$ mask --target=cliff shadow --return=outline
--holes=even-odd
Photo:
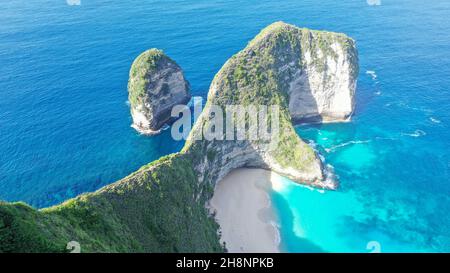
[[[289,111],[291,115],[291,120],[294,125],[314,123],[319,123],[323,122],[323,118],[320,114],[317,101],[312,91],[308,73],[307,71],[302,70],[300,74],[289,83],[288,97],[289,103]]]

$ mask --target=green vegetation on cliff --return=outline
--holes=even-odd
[[[36,210],[21,203],[0,203],[0,252],[66,252],[66,244],[71,241],[79,241],[82,252],[183,252],[223,252],[217,233],[218,226],[209,215],[203,203],[211,197],[198,185],[196,175],[187,156],[175,154],[163,158],[143,167],[135,173],[96,192],[82,195],[57,206],[41,210]]]
[[[278,145],[268,152],[282,168],[290,168],[306,172],[317,164],[316,152],[299,138],[294,129],[289,112],[289,102],[288,85],[293,76],[288,68],[285,73],[279,71],[291,60],[295,60],[293,68],[300,68],[303,60],[302,52],[315,43],[303,38],[313,34],[310,30],[300,28],[281,22],[276,22],[262,30],[254,39],[250,41],[247,47],[230,58],[214,78],[216,86],[216,92],[208,95],[208,100],[205,110],[210,105],[220,105],[224,110],[226,105],[278,105],[280,109],[280,131]],[[329,47],[335,37],[323,32],[317,32],[313,35],[323,36],[320,40],[324,48]],[[197,149],[204,149],[199,144],[193,145],[189,140],[184,148]],[[202,122],[206,125],[209,121],[205,118]],[[204,145],[210,145],[205,141]]]
[[[146,89],[149,83],[147,76],[150,72],[151,73],[157,69],[159,62],[166,60],[173,62],[175,62],[165,55],[163,51],[158,49],[153,48],[146,51],[141,54],[136,58],[131,67],[130,72],[130,80],[128,84],[129,96],[129,101],[132,106],[138,105],[145,96]]]

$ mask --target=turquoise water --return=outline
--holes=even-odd
[[[126,88],[129,68],[132,61],[140,52],[152,47],[161,48],[182,66],[196,96],[206,97],[210,81],[226,60],[240,49],[266,25],[279,20],[306,27],[347,33],[358,41],[361,68],[356,99],[357,110],[351,123],[298,127],[298,133],[321,152],[326,163],[332,166],[340,182],[339,191],[324,193],[295,185],[281,178],[277,190],[273,192],[273,202],[279,212],[283,248],[287,251],[350,251],[367,252],[367,242],[377,241],[382,251],[450,251],[449,121],[448,106],[450,102],[450,1],[438,0],[427,3],[417,0],[381,0],[381,6],[369,6],[365,0],[341,1],[328,0],[316,1],[199,0],[195,1],[81,0],[81,6],[68,6],[64,0],[11,0],[2,4],[0,11],[0,199],[11,201],[23,200],[37,207],[52,205],[83,192],[95,190],[126,175],[160,156],[179,150],[184,143],[171,140],[168,131],[151,138],[138,135],[131,127]]]

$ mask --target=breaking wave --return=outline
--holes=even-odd
[[[418,130],[420,129],[416,130],[412,133],[402,133],[402,135],[414,137],[418,137],[425,136],[426,134],[426,132],[422,130]]]
[[[430,121],[434,123],[441,123],[441,121],[435,118],[431,117],[430,116]]]
[[[375,71],[371,70],[367,70],[366,73],[367,74],[371,76],[372,80],[376,80],[377,79],[377,75]]]
[[[350,145],[361,144],[363,144],[371,142],[370,140],[353,140],[355,141],[350,141],[333,146],[329,148],[325,148],[325,151],[328,153],[333,152],[340,148]]]
[[[318,151],[317,147],[317,143],[312,140],[311,139],[308,143],[309,146],[312,147],[317,154],[323,165],[325,166],[323,171],[324,173],[325,178],[323,183],[330,188],[334,188],[337,186],[338,182],[338,178],[334,171],[334,167],[330,164],[326,164],[325,159],[325,157]],[[324,193],[325,191],[320,189],[316,189],[305,185],[302,186],[312,189],[310,190],[315,190],[321,193]]]

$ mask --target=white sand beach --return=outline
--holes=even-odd
[[[227,250],[232,253],[253,252],[267,253],[272,252],[279,252],[279,238],[278,229],[272,224],[276,223],[276,216],[271,206],[268,191],[271,186],[270,180],[272,172],[259,169],[241,169],[235,170],[229,174],[221,181],[216,186],[214,195],[210,202],[210,209],[216,212],[216,219],[221,228],[221,239],[226,245]]]

